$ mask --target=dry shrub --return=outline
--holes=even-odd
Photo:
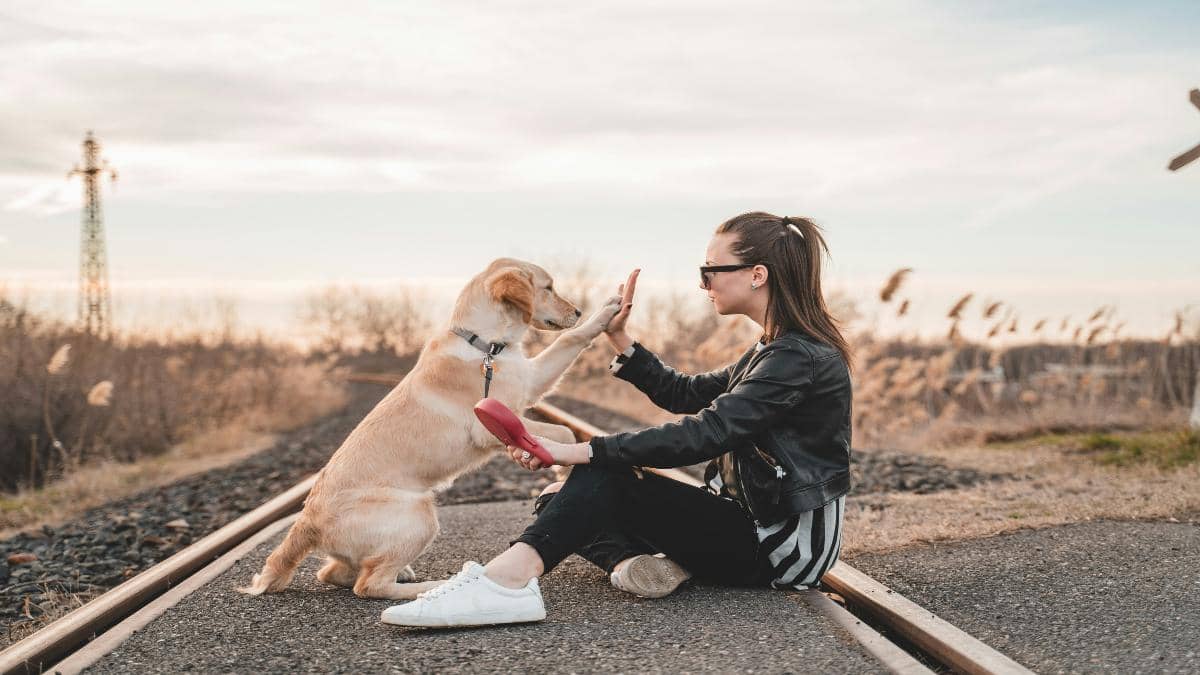
[[[181,441],[217,428],[236,426],[251,432],[280,430],[296,426],[344,405],[345,392],[328,377],[328,362],[313,360],[292,347],[267,342],[261,337],[238,341],[228,330],[217,336],[198,333],[162,340],[119,335],[104,341],[62,323],[42,318],[0,296],[0,490],[40,486],[92,462],[127,462],[161,454]]]
[[[979,325],[970,332],[986,336],[978,342],[963,338],[963,309],[972,296],[968,293],[955,303],[948,314],[951,326],[946,340],[879,340],[868,334],[858,334],[853,342],[862,366],[855,380],[855,444],[896,446],[912,449],[954,446],[1044,435],[1094,431],[1178,429],[1184,426],[1195,396],[1200,365],[1200,330],[1189,336],[1181,312],[1164,340],[1120,340],[1118,329],[1108,329],[1117,308],[1102,306],[1088,317],[1089,329],[1077,324],[1069,342],[1047,342],[1040,336],[1047,319],[1034,323],[1027,343],[1000,345],[995,340],[1002,332],[1019,333],[1014,307],[998,323]],[[990,302],[981,314],[981,322],[993,318],[1003,303]],[[1063,318],[1060,333],[1069,329],[1069,317]],[[924,387],[915,375],[923,372]]]
[[[430,301],[421,291],[402,287],[385,292],[376,292],[355,285],[345,286],[332,285],[311,293],[304,299],[298,317],[315,350],[322,353],[350,354],[362,352],[404,354],[419,350],[432,326],[425,310]]]

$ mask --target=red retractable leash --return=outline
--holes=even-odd
[[[528,432],[519,418],[506,406],[496,399],[484,398],[474,406],[474,413],[483,425],[505,445],[519,447],[541,460],[543,466],[549,466],[555,463],[549,452]]]

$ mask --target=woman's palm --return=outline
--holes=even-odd
[[[617,292],[620,296],[621,307],[619,311],[608,323],[605,332],[609,334],[619,333],[624,331],[627,320],[631,312],[633,298],[640,269],[635,269],[629,276],[626,283],[620,285]]]

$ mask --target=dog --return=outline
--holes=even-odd
[[[516,411],[523,411],[547,393],[620,308],[619,298],[611,299],[581,324],[581,310],[555,292],[551,276],[538,265],[510,258],[497,259],[467,284],[456,301],[450,326],[426,342],[413,369],[351,432],[320,473],[296,521],[248,586],[237,590],[253,595],[281,591],[289,585],[297,567],[311,551],[322,551],[328,559],[317,575],[322,582],[349,588],[359,597],[409,600],[443,581],[417,582],[411,565],[439,533],[434,493],[449,486],[457,476],[479,466],[504,447],[475,417],[472,406],[482,397],[486,374],[485,351],[496,351],[495,342],[506,345],[491,358],[492,375],[487,394]],[[547,348],[531,359],[522,350],[521,340],[530,328],[562,331]],[[576,441],[568,428],[522,418],[529,432],[567,444]]]

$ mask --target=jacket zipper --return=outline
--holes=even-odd
[[[776,461],[766,453],[763,452],[755,446],[755,451],[769,464],[775,468],[776,477],[782,479],[786,474],[781,463]]]
[[[751,505],[751,501],[746,490],[742,479],[740,467],[737,464],[737,458],[735,454],[732,458],[734,464],[734,468],[739,487],[748,511],[749,511],[757,529],[761,529],[762,526]]]

